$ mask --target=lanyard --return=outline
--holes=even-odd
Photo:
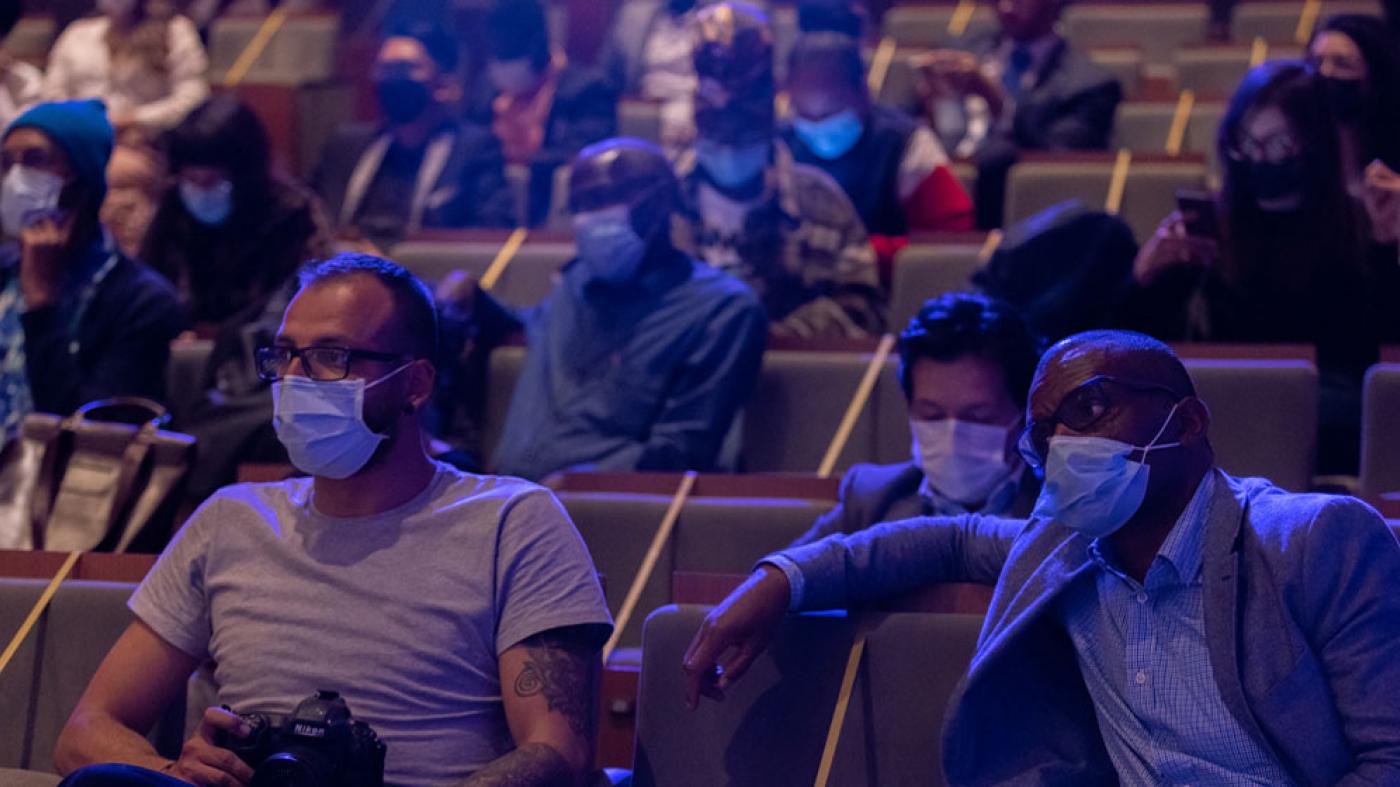
[[[80,292],[72,315],[69,322],[69,335],[70,339],[68,350],[70,355],[75,356],[80,352],[81,348],[78,332],[83,319],[96,297],[99,287],[116,266],[120,259],[118,251],[112,251],[102,265],[91,277]]]

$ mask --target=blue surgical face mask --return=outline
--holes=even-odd
[[[946,498],[964,504],[985,502],[993,489],[1008,478],[1013,468],[1005,460],[1010,427],[946,418],[932,421],[911,420],[910,424],[913,437],[913,454],[931,487]]]
[[[200,223],[212,227],[222,226],[227,220],[232,211],[233,185],[227,180],[221,180],[212,187],[201,187],[182,180],[179,185],[179,195],[186,210]]]
[[[16,163],[5,175],[0,184],[0,228],[5,236],[18,239],[29,223],[56,210],[65,183],[62,178],[45,170]]]
[[[1050,439],[1045,465],[1045,481],[1032,516],[1041,519],[1048,519],[1092,538],[1103,538],[1115,532],[1130,520],[1140,507],[1147,491],[1150,469],[1145,460],[1150,451],[1178,447],[1180,442],[1157,444],[1180,403],[1172,408],[1155,437],[1145,446],[1136,446],[1113,439],[1089,436],[1055,436]],[[1136,451],[1142,451],[1142,461],[1130,461],[1129,456]]]
[[[768,164],[770,156],[770,143],[766,141],[740,146],[722,144],[701,140],[695,145],[698,163],[715,183],[724,188],[734,189],[752,182],[759,176]]]
[[[363,469],[386,436],[371,431],[363,419],[364,394],[367,390],[397,374],[410,364],[406,364],[370,383],[360,378],[337,381],[316,381],[303,376],[286,376],[272,384],[274,403],[274,426],[277,437],[286,449],[293,465],[309,475],[334,479],[348,478]]]
[[[630,280],[635,276],[645,255],[646,244],[633,227],[628,206],[618,205],[600,210],[576,213],[573,222],[579,261],[588,273],[589,279],[615,284]]]
[[[864,130],[864,123],[855,110],[849,108],[819,120],[809,120],[798,116],[793,121],[794,131],[800,140],[818,157],[827,160],[835,160],[849,152],[859,140]]]

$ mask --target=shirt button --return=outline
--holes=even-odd
[[[1144,592],[1140,592],[1136,595],[1136,599],[1139,604],[1147,603],[1148,598],[1147,594]]]
[[[1147,680],[1147,675],[1145,671],[1139,670],[1136,674],[1135,681],[1138,685],[1142,685],[1146,684]]]

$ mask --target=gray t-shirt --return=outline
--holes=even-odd
[[[167,642],[193,656],[213,658],[220,701],[241,712],[259,709],[284,714],[317,689],[340,690],[354,715],[370,724],[387,744],[386,782],[407,787],[454,784],[513,748],[503,711],[497,656],[529,636],[557,627],[596,623],[603,638],[612,625],[590,555],[564,510],[549,491],[518,479],[469,475],[441,464],[425,492],[398,508],[373,517],[349,519],[324,516],[313,507],[311,479],[231,486],[215,494],[189,520],[131,599],[131,610]]]

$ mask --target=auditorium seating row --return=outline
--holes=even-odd
[[[642,669],[636,759],[638,785],[811,782],[854,631],[852,619],[836,614],[793,616],[785,621],[772,646],[724,704],[707,703],[693,715],[682,706],[680,658],[706,607],[663,607],[646,622],[646,661]],[[856,697],[846,718],[832,774],[839,784],[927,784],[928,774],[937,773],[939,725],[947,700],[970,659],[981,621],[978,616],[903,614],[882,615],[869,633],[865,667],[855,685]],[[132,618],[124,603],[134,586],[129,583],[70,581],[61,587],[40,628],[31,635],[0,679],[0,704],[7,709],[0,721],[0,780],[12,787],[51,787],[57,778],[4,770],[53,771],[51,753],[55,737],[103,656]],[[0,578],[0,631],[7,639],[41,593],[45,580]],[[185,700],[182,696],[150,737],[163,752],[173,756],[182,741]],[[743,773],[759,780],[732,778]],[[795,782],[781,777],[802,774]]]
[[[1130,45],[1142,48],[1143,64],[1153,67],[1172,66],[1178,50],[1206,43],[1210,12],[1204,3],[1172,2],[1141,3],[1087,2],[1069,5],[1063,13],[1060,30],[1069,42],[1083,50]],[[956,4],[909,3],[895,6],[885,13],[881,32],[902,47],[930,47],[947,44],[956,18],[964,14]],[[1295,44],[1306,6],[1302,1],[1239,2],[1233,9],[1232,40],[1247,45],[1259,38],[1272,44]],[[1375,0],[1325,0],[1315,21],[1341,13],[1381,14],[1380,3]],[[979,3],[965,23],[967,34],[993,33],[998,29],[993,6]]]
[[[1266,476],[1287,489],[1307,490],[1312,482],[1317,418],[1318,382],[1316,367],[1309,360],[1280,358],[1230,359],[1189,357],[1185,362],[1200,395],[1213,412],[1211,435],[1221,466],[1240,476]],[[736,428],[740,430],[738,465],[747,472],[815,472],[871,358],[868,354],[853,352],[816,352],[771,350],[766,353],[756,391]],[[908,460],[910,453],[907,409],[895,372],[897,361],[891,357],[836,464],[839,471],[861,462],[887,463]],[[501,428],[524,356],[524,347],[501,347],[492,355],[483,428],[484,450],[487,456],[499,441]]]

